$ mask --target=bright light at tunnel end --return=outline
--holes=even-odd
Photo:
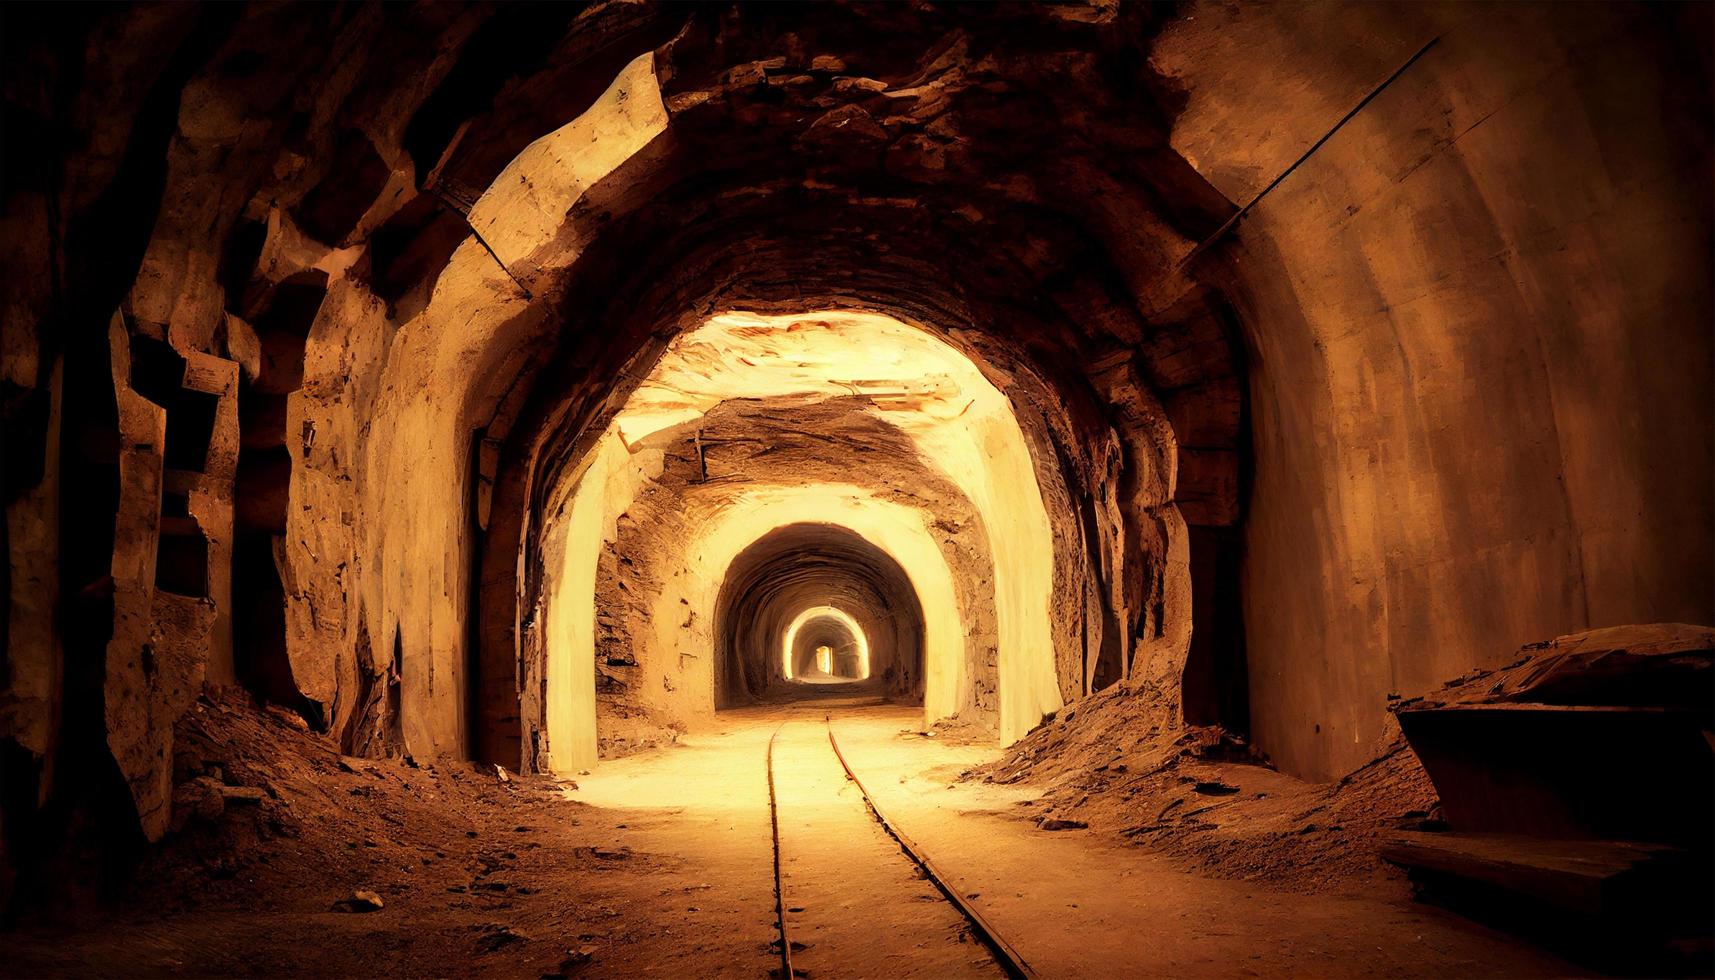
[[[557,513],[564,558],[549,591],[547,734],[556,766],[593,764],[597,756],[595,643],[600,552],[642,493],[660,478],[677,442],[701,440],[700,418],[732,399],[808,398],[813,401],[839,400],[904,435],[921,460],[974,510],[979,545],[987,544],[995,651],[992,663],[1000,741],[1010,745],[1061,705],[1049,622],[1054,540],[1031,458],[1011,403],[970,357],[933,331],[877,312],[816,310],[773,316],[732,310],[713,315],[675,337],[616,415]],[[861,486],[829,482],[780,484],[757,482],[697,498],[705,529],[684,545],[685,576],[657,601],[660,625],[639,641],[643,651],[711,642],[701,624],[714,615],[721,583],[733,556],[762,535],[796,521],[844,526],[900,564],[924,611],[922,701],[926,722],[957,715],[972,703],[982,653],[973,651],[949,557],[929,530],[933,516],[925,509],[881,498]],[[814,659],[795,664],[792,648],[816,614],[806,610],[783,639],[778,677],[796,684],[873,678],[872,653],[863,630],[847,611],[828,606],[827,621],[852,637],[856,664],[836,656],[839,677],[811,677]],[[712,659],[679,658],[672,685],[649,689],[653,709],[676,717],[718,710],[720,676]],[[767,659],[770,640],[758,635],[753,655]],[[680,619],[682,604],[701,615]]]
[[[802,627],[817,619],[833,619],[842,624],[853,638],[856,646],[859,672],[857,680],[867,680],[870,675],[870,658],[867,637],[859,623],[849,614],[835,607],[826,605],[806,608],[796,616],[784,634],[782,649],[782,663],[784,675],[787,680],[794,680],[793,658],[792,653],[796,638]]]

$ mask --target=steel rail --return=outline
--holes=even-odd
[[[1036,977],[1035,972],[1018,952],[981,913],[975,906],[955,889],[919,846],[884,814],[845,758],[832,729],[830,717],[824,717],[829,741],[847,777],[858,789],[868,810],[885,831],[898,843],[903,851],[954,906],[960,911],[976,935],[988,948],[1004,971],[1011,977],[1020,979]]]
[[[774,747],[785,721],[775,729],[769,741],[766,758],[772,840],[773,844],[773,870],[777,925],[779,934],[782,980],[792,980],[796,976],[792,963],[792,953],[785,912],[781,866],[781,850],[779,828],[779,811],[774,774]]]

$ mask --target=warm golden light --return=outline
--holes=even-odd
[[[936,335],[882,314],[825,310],[791,317],[726,312],[677,337],[614,418],[571,487],[561,489],[544,511],[551,557],[544,592],[548,617],[548,724],[554,759],[590,759],[594,753],[594,572],[599,556],[637,494],[661,472],[663,449],[650,443],[651,435],[693,421],[727,400],[784,397],[857,398],[854,410],[868,412],[909,436],[921,460],[960,490],[977,513],[991,556],[1001,742],[1010,745],[1061,705],[1049,619],[1053,544],[1033,461],[1009,402],[968,357]],[[665,715],[684,718],[712,711],[714,683],[711,662],[714,597],[734,555],[764,534],[792,522],[838,523],[869,539],[907,569],[926,615],[924,708],[926,723],[954,715],[971,702],[972,687],[965,665],[965,634],[949,568],[928,528],[934,518],[926,508],[909,506],[852,485],[716,487],[691,498],[704,513],[697,540],[686,543],[686,566],[662,589],[646,648],[682,651],[673,683],[646,684],[644,698]]]
[[[867,636],[856,619],[844,611],[831,606],[817,606],[803,610],[790,624],[784,635],[782,646],[782,663],[785,677],[789,680],[794,678],[793,653],[796,637],[805,625],[820,619],[829,619],[837,621],[853,639],[858,666],[858,680],[867,679],[870,675],[870,654]],[[831,649],[824,646],[817,648],[819,670],[825,674],[832,674]]]
[[[905,571],[924,611],[925,723],[954,714],[970,690],[965,668],[965,629],[952,572],[928,528],[922,510],[879,499],[865,488],[838,484],[748,489],[712,504],[699,536],[689,545],[684,569],[663,590],[654,607],[654,644],[660,649],[712,649],[714,613],[720,587],[734,558],[754,541],[777,528],[799,523],[824,522],[848,528],[879,548]],[[705,703],[713,689],[712,657],[690,660],[686,689],[700,691]],[[843,610],[814,606],[800,617],[799,629],[818,614],[849,618]],[[678,692],[650,692],[663,703]],[[864,635],[854,620],[847,627],[855,638]],[[675,616],[675,610],[689,607],[691,616]],[[692,704],[689,695],[680,706]]]
[[[999,659],[1002,744],[1014,742],[1062,704],[1053,664],[1049,609],[1053,563],[1052,536],[1030,453],[1009,402],[968,357],[937,336],[883,314],[849,311],[823,311],[796,315],[769,316],[742,312],[723,313],[677,338],[614,421],[621,438],[633,446],[651,432],[695,418],[728,398],[813,394],[867,397],[871,412],[910,435],[923,459],[963,491],[981,516],[993,557]]]

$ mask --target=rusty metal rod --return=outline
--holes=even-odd
[[[1037,975],[1023,958],[973,904],[957,891],[916,843],[885,816],[845,758],[833,733],[830,715],[825,717],[829,741],[847,777],[858,789],[869,812],[927,877],[962,914],[979,940],[985,944],[1008,976],[1023,980]]]
[[[773,759],[775,743],[785,722],[781,723],[771,736],[767,750],[767,772],[773,852],[773,868],[777,923],[779,933],[782,980],[792,980],[795,976],[792,963],[791,948],[784,906],[777,796],[775,783]]]
[[[1387,88],[1401,76],[1440,40],[1439,36],[1432,38],[1414,53],[1391,74],[1374,88],[1287,168],[1276,177],[1249,202],[1239,209],[1212,234],[1198,244],[1175,265],[1175,269],[1182,269],[1220,240],[1234,227],[1269,193],[1304,163]]]

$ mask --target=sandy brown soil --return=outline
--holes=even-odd
[[[0,975],[763,976],[777,964],[764,754],[769,734],[790,720],[780,782],[788,889],[813,977],[895,975],[915,964],[982,974],[981,954],[900,856],[875,835],[822,745],[824,705],[772,706],[722,714],[715,729],[691,732],[680,744],[603,764],[577,787],[454,765],[344,759],[282,716],[223,701],[203,704],[182,727],[180,772],[259,789],[261,800],[211,806],[147,859],[119,908],[75,922],[28,922],[6,935]],[[1042,975],[1544,976],[1578,971],[1524,944],[1393,895],[1334,893],[1301,874],[1280,885],[1217,879],[1188,869],[1187,860],[1098,829],[1045,831],[1036,815],[1061,805],[1028,783],[987,783],[959,775],[1000,758],[991,745],[915,733],[915,709],[849,704],[832,709],[842,748],[890,816],[924,845]],[[377,892],[385,907],[371,912],[333,911],[357,889]],[[1188,775],[1209,762],[1180,763]]]
[[[1437,795],[1425,772],[1397,732],[1375,760],[1332,784],[1308,783],[1277,772],[1239,740],[1215,727],[1163,731],[1148,727],[1139,701],[1114,688],[1076,705],[1014,746],[1003,758],[975,769],[966,778],[1031,787],[1042,795],[1031,803],[1038,820],[1078,822],[1179,859],[1186,869],[1214,877],[1251,880],[1302,893],[1382,889],[1395,896],[1406,894],[1403,875],[1375,857],[1380,837],[1388,831],[1429,827],[1438,818]]]
[[[178,770],[262,790],[256,803],[229,802],[208,817],[195,817],[144,860],[117,909],[68,921],[27,921],[6,937],[0,975],[298,975],[519,976],[632,972],[671,948],[695,957],[678,934],[686,909],[708,887],[677,857],[639,852],[629,845],[625,814],[570,801],[566,787],[544,778],[499,775],[467,764],[343,758],[284,713],[261,712],[238,699],[198,704],[180,727]],[[732,974],[754,976],[768,965],[768,916],[759,910],[747,928],[751,957],[732,963]],[[378,893],[385,907],[366,913],[333,910],[360,889]],[[733,948],[724,943],[717,957],[732,961]]]
[[[936,978],[1005,976],[987,951],[972,937],[962,916],[911,863],[903,859],[898,845],[874,820],[834,755],[822,719],[813,713],[781,725],[774,755],[775,780],[780,794],[780,830],[783,894],[790,937],[794,945],[794,971],[814,977],[850,975],[854,964],[864,964],[864,972],[874,976]]]
[[[1043,976],[1231,977],[1236,976],[1387,977],[1580,976],[1582,969],[1514,939],[1434,907],[1411,902],[1402,890],[1287,887],[1265,881],[1210,877],[1185,860],[1097,829],[1043,830],[1041,790],[1026,784],[987,783],[961,775],[1002,756],[995,748],[926,738],[885,725],[882,717],[833,719],[844,753],[889,815],[916,838]]]

